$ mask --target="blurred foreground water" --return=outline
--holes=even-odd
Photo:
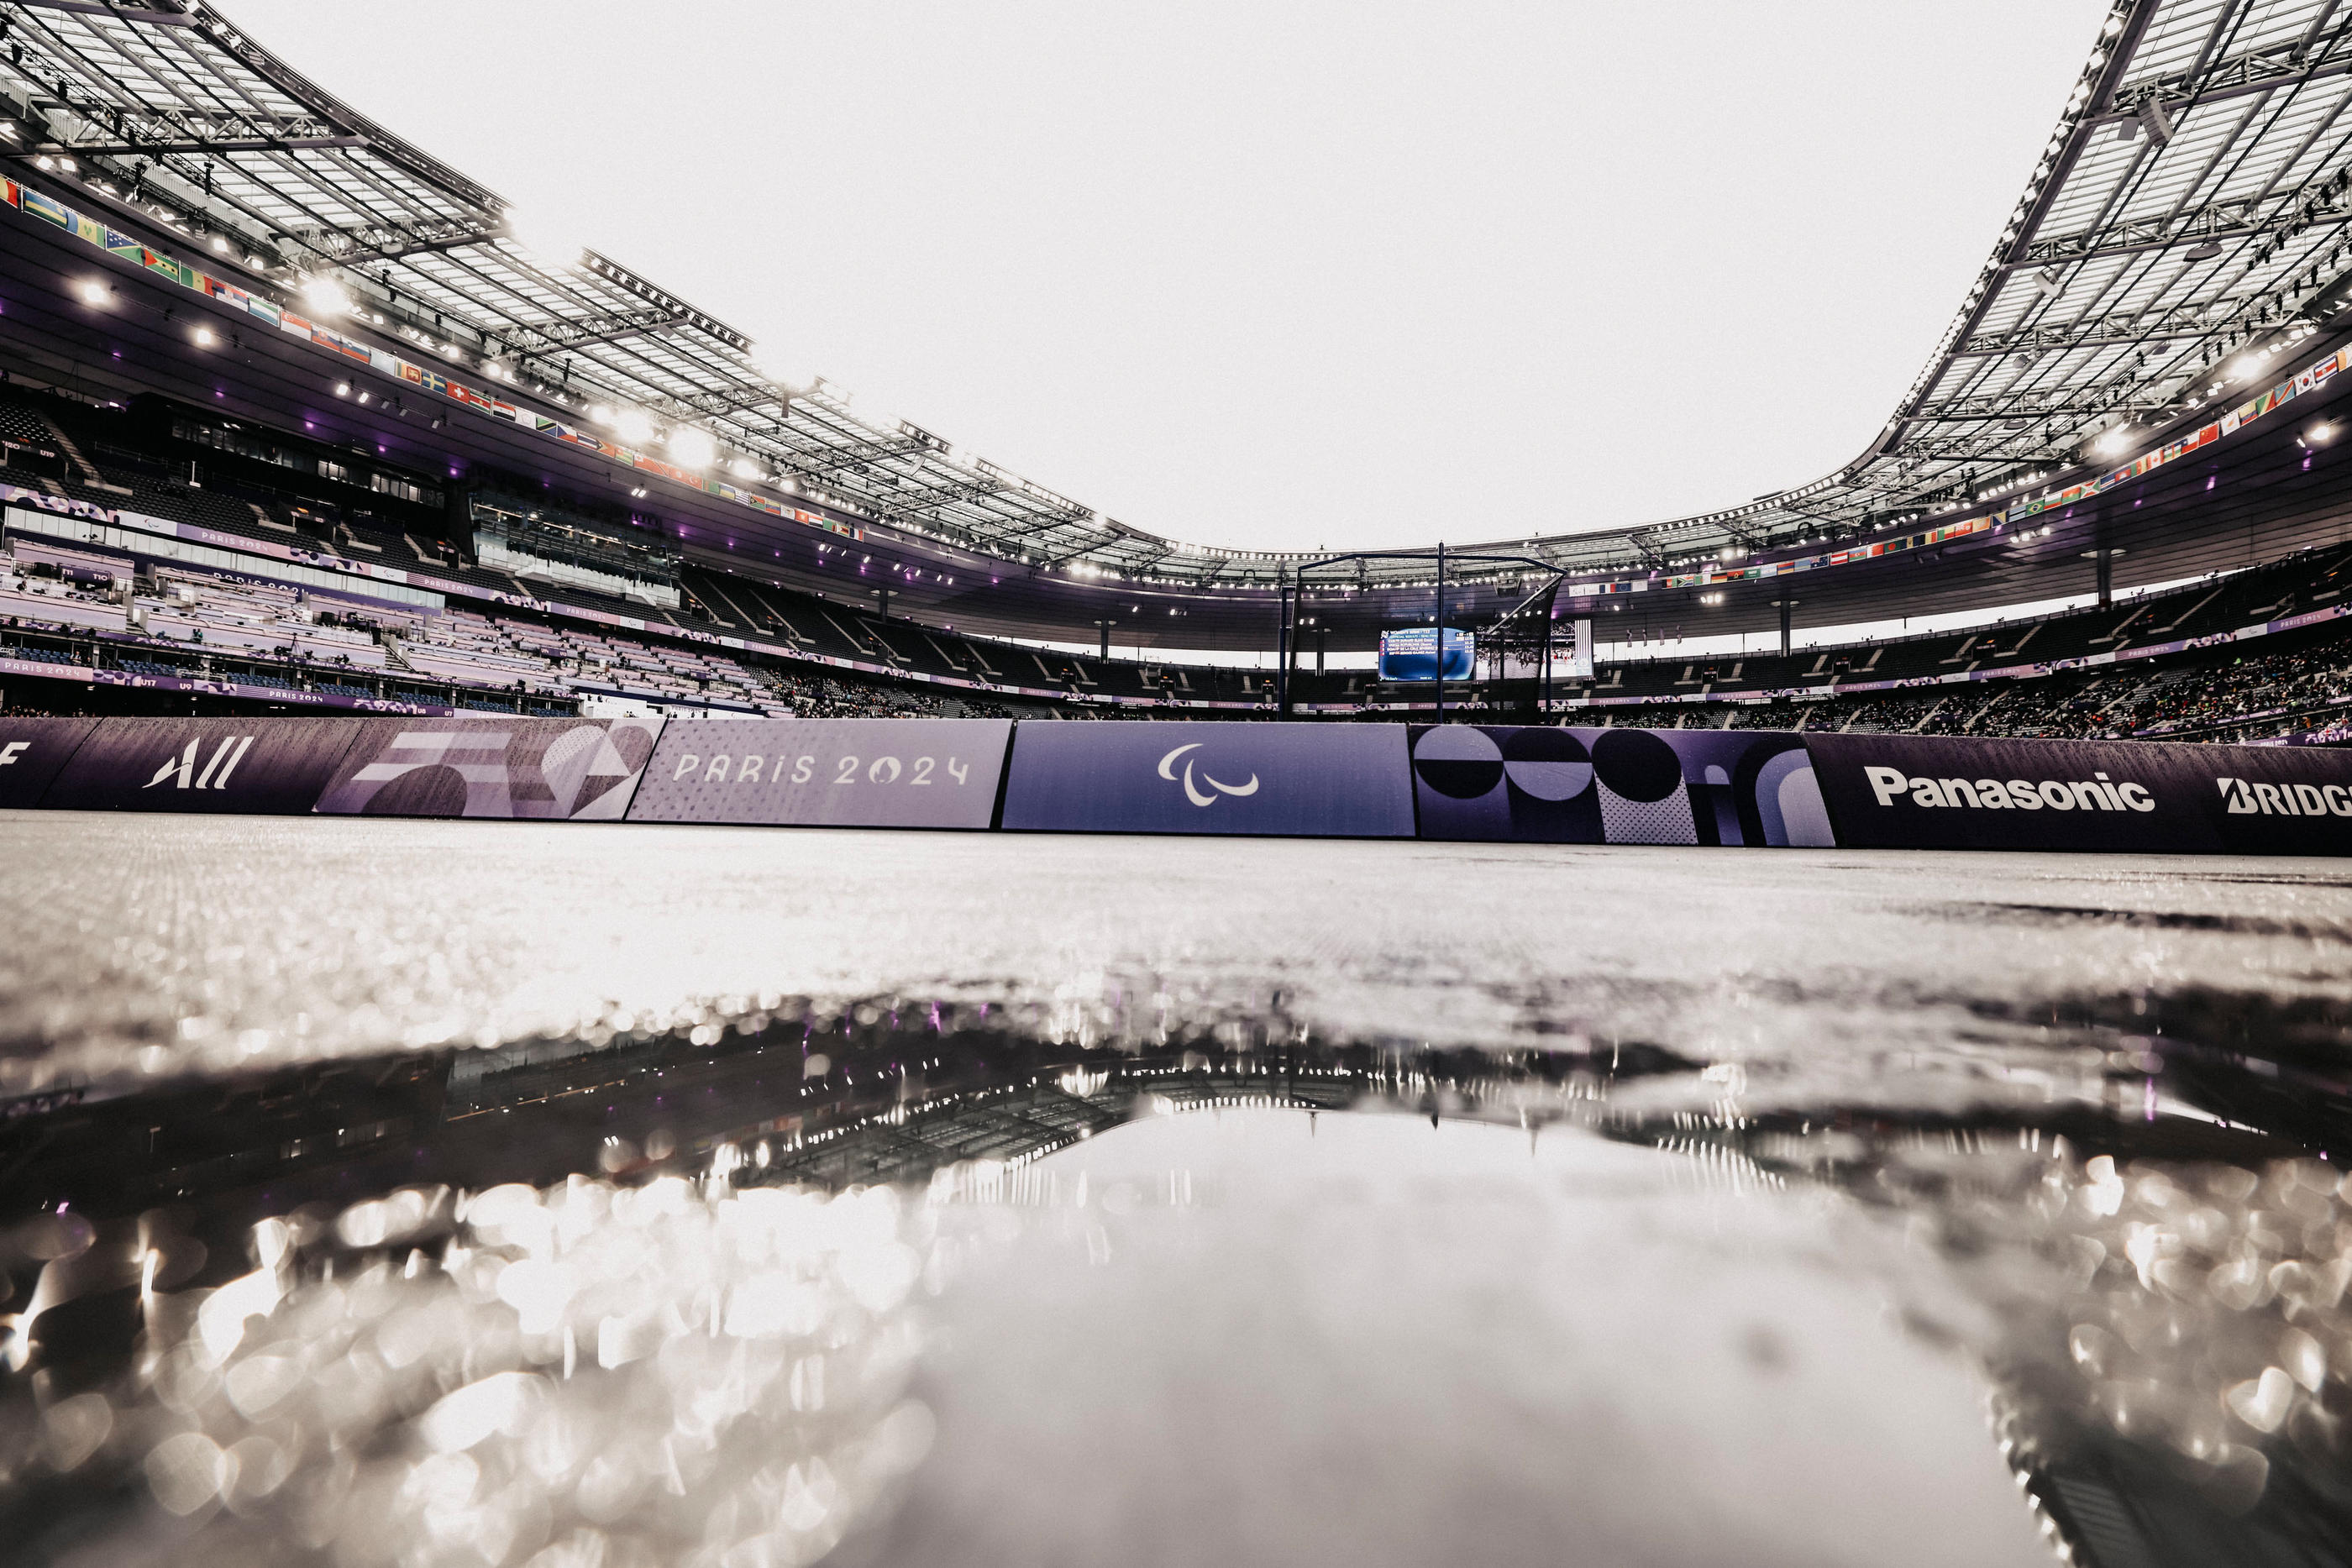
[[[0,1541],[26,1563],[569,1565],[998,1563],[2336,1563],[2352,1536],[2352,867],[2309,862],[1063,838],[0,814]]]

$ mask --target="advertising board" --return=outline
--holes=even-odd
[[[1008,719],[903,718],[899,719],[772,719],[723,722],[670,722],[660,737],[627,813],[631,821],[926,828],[983,830],[990,828],[1013,725]]]
[[[1790,847],[1827,846],[1835,841],[1801,737],[1782,732],[1448,726],[1412,727],[1412,748],[1421,835],[1432,839],[1595,843],[1675,843]]]
[[[50,783],[42,802],[52,808],[176,812],[284,814],[307,812],[366,721],[310,717],[213,718],[110,717],[99,720]]]
[[[99,721],[93,718],[19,716],[0,718],[0,808],[29,808],[38,806],[53,779]]]
[[[1018,831],[1381,837],[1411,837],[1414,829],[1404,726],[1392,725],[1024,722],[1016,727],[1001,825]]]
[[[2253,747],[2182,744],[1834,734],[1805,737],[1841,845],[1867,848],[1945,848],[2352,855],[2352,753],[2323,748]]]
[[[597,821],[621,821],[662,728],[659,718],[446,718],[366,719],[355,723],[358,738],[316,798],[321,814]]]

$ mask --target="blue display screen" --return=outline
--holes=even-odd
[[[1383,681],[1435,681],[1440,677],[1435,667],[1436,628],[1431,627],[1383,632],[1381,638],[1379,676]],[[1475,669],[1475,633],[1449,627],[1444,633],[1444,678],[1450,681],[1472,679]]]

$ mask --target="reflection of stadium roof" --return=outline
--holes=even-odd
[[[155,0],[109,6],[35,0],[0,5],[20,53],[0,68],[21,155],[72,156],[84,190],[190,235],[191,251],[239,282],[332,274],[410,357],[457,367],[507,366],[499,395],[541,399],[553,413],[594,403],[632,404],[662,422],[696,423],[758,470],[767,500],[799,495],[999,558],[1170,581],[1231,585],[1271,578],[1285,557],[1171,545],[960,452],[912,424],[864,418],[829,385],[786,394],[757,365],[742,335],[599,256],[574,269],[541,262],[512,235],[504,201],[335,100],[205,9]],[[2336,119],[2352,92],[2352,20],[2326,0],[2214,5],[2206,0],[2118,0],[2011,222],[1949,329],[1887,426],[1862,456],[1825,480],[1725,511],[1629,529],[1545,539],[1533,549],[1577,572],[1644,565],[1867,529],[2011,494],[2082,462],[2094,437],[2120,421],[2149,433],[2209,399],[2229,360],[2300,335],[2338,307],[2352,167]],[[1421,565],[1374,567],[1370,578],[1425,576]]]

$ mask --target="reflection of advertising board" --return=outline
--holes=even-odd
[[[669,723],[656,747],[627,815],[631,821],[988,829],[1013,725],[1006,719],[789,719]]]
[[[1379,678],[1384,681],[1435,682],[1439,677],[1435,665],[1437,633],[1434,627],[1383,632],[1380,637]],[[1448,627],[1444,637],[1445,681],[1469,680],[1475,673],[1475,633]]]
[[[28,808],[39,805],[47,787],[99,721],[89,718],[0,717],[0,808]]]
[[[1001,824],[1010,830],[1215,834],[1411,837],[1414,831],[1403,727],[1392,725],[1027,722],[1016,728]]]
[[[179,718],[115,717],[99,721],[50,784],[42,803],[53,808],[146,811],[262,814],[307,812],[365,721],[320,718]]]
[[[1448,726],[1413,727],[1412,747],[1422,837],[1433,839],[1599,843],[1670,843],[1794,847],[1828,846],[1834,842],[1809,756],[1797,735],[1771,732]]]
[[[361,737],[316,802],[323,814],[415,817],[475,817],[552,820],[620,820],[658,736],[659,719],[420,718],[361,720]]]
[[[1807,737],[1841,842],[1854,847],[2019,849],[2352,855],[2352,754],[2320,748],[2253,747],[2159,743],[1992,739],[1835,734]]]

